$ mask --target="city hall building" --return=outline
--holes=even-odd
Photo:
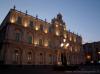
[[[47,22],[46,19],[44,20],[39,19],[38,16],[35,17],[23,12],[19,11],[14,8],[12,10],[11,8],[9,12],[3,21],[0,26],[0,62],[4,64],[10,64],[27,65],[27,64],[34,65],[50,65],[61,64],[64,62],[67,64],[79,64],[83,63],[84,59],[83,58],[82,39],[82,37],[67,30],[65,22],[62,20],[62,16],[59,12],[56,17],[52,19],[50,23]]]

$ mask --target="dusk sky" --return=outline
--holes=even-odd
[[[36,16],[37,13],[39,18],[44,20],[46,18],[48,22],[50,22],[52,18],[56,17],[57,13],[59,13],[59,12],[63,15],[63,19],[66,23],[68,31],[70,29],[71,32],[75,32],[77,35],[77,33],[82,36],[83,40],[83,42],[89,42],[100,41],[100,0],[0,0],[0,23],[1,23],[3,19],[4,19],[8,12],[9,12],[10,8],[13,8],[14,4],[15,5],[17,10],[21,10],[23,12],[28,11],[28,14],[35,16]]]

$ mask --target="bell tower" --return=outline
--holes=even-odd
[[[60,13],[58,13],[55,19],[54,17],[51,22],[52,26],[51,24],[52,29],[52,33],[53,32],[58,36],[60,36],[62,34],[64,34],[62,33],[66,30],[66,26],[65,23],[62,18],[62,14]]]

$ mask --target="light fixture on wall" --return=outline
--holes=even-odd
[[[28,25],[26,21],[24,24],[24,27],[27,27]]]
[[[57,23],[56,26],[57,27],[58,27]]]
[[[91,56],[89,55],[87,55],[87,59],[91,59]]]
[[[56,31],[56,35],[59,36],[59,31]]]
[[[46,33],[48,33],[48,30],[46,29],[43,31]]]
[[[11,23],[15,23],[15,18],[13,17],[11,17],[10,21]]]
[[[98,53],[100,56],[100,51]]]
[[[63,39],[63,42],[66,42],[66,39]]]
[[[60,43],[62,44],[59,46],[63,47],[64,45],[64,43]]]
[[[39,26],[35,26],[35,30],[39,30]]]

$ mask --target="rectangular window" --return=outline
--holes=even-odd
[[[39,39],[39,45],[42,46],[42,39]]]
[[[20,33],[16,33],[16,41],[19,42],[20,40]]]
[[[43,24],[40,25],[40,30],[43,31]]]
[[[33,24],[34,26],[33,21],[30,21],[30,25],[29,23],[30,28],[33,28]]]
[[[32,44],[32,36],[29,36],[28,39],[28,43],[31,44]]]
[[[20,25],[22,24],[22,18],[19,16],[17,20],[17,24]]]

